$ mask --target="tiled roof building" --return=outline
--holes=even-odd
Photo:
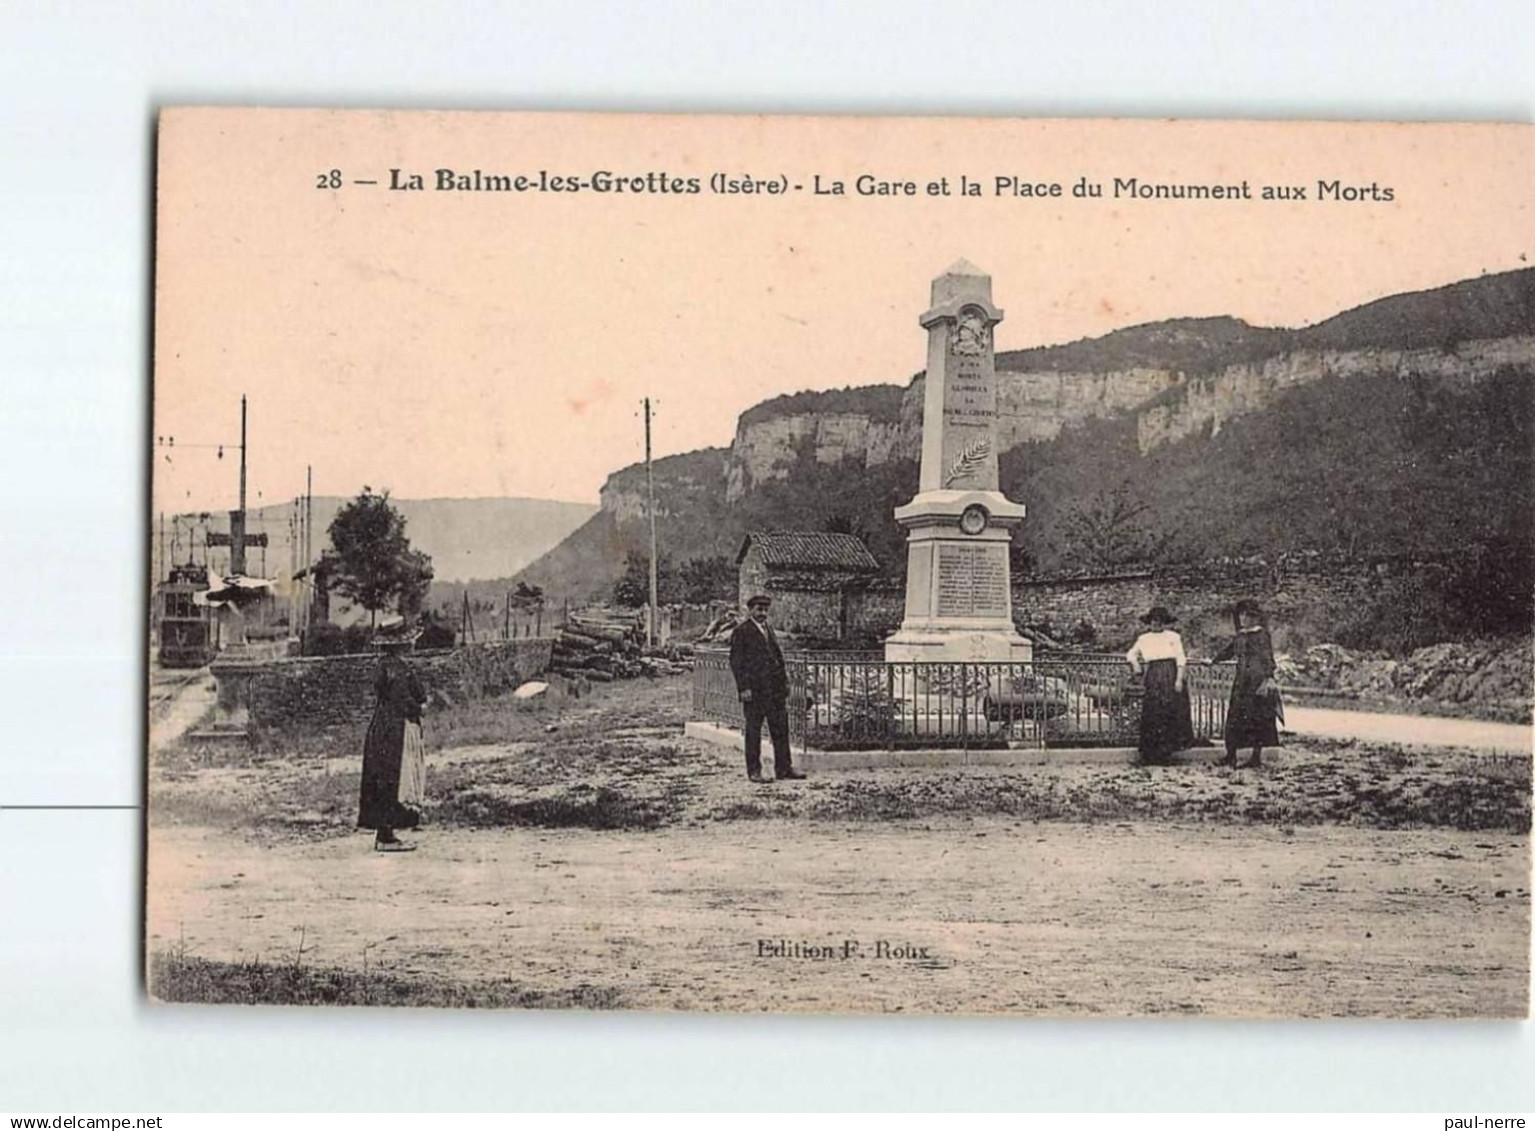
[[[739,598],[743,608],[751,595],[763,592],[773,599],[773,622],[789,635],[842,641],[859,625],[862,594],[880,574],[879,564],[859,538],[849,534],[796,531],[750,532],[738,551]]]

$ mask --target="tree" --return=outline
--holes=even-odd
[[[649,603],[649,555],[632,553],[627,556],[624,573],[613,586],[613,599],[618,605],[630,608],[639,608]],[[662,554],[658,559],[657,572],[658,603],[667,604],[676,600],[678,587],[676,570],[670,558]]]
[[[865,534],[861,524],[846,514],[839,512],[828,516],[822,524],[822,530],[827,533],[852,535],[862,541],[866,541]]]
[[[328,530],[338,561],[332,577],[332,588],[370,612],[372,623],[376,625],[378,611],[394,604],[403,616],[411,617],[421,610],[433,573],[430,556],[411,548],[405,532],[405,520],[389,501],[388,491],[375,495],[367,485],[359,495],[340,509]]]
[[[1055,533],[1060,557],[1078,567],[1109,568],[1158,560],[1173,540],[1168,533],[1154,531],[1149,523],[1153,511],[1148,504],[1135,496],[1127,483],[1120,484],[1073,503],[1058,519]]]
[[[542,608],[545,603],[545,594],[543,588],[537,585],[531,585],[525,581],[519,581],[509,598],[512,607],[522,610],[532,610]]]
[[[691,558],[682,565],[679,576],[681,600],[693,604],[705,604],[715,600],[734,600],[738,590],[738,577],[736,568],[731,559],[721,555]]]

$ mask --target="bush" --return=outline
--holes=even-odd
[[[426,616],[423,620],[424,625],[415,645],[416,650],[423,651],[452,648],[456,646],[456,634],[453,628],[439,620]]]
[[[356,625],[345,627],[327,623],[315,626],[304,638],[303,654],[307,656],[327,656],[366,653],[373,651],[372,644],[373,632],[367,625]]]
[[[1477,546],[1462,557],[1442,567],[1423,570],[1387,581],[1339,623],[1335,642],[1357,650],[1381,650],[1399,656],[1436,643],[1528,631],[1535,608],[1535,559],[1528,548],[1502,542]]]

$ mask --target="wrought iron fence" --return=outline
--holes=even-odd
[[[745,724],[744,711],[730,667],[728,650],[698,648],[694,656],[693,681],[693,710],[697,718],[742,730]],[[788,708],[791,744],[803,747],[806,737],[807,700],[803,664],[800,654],[790,654],[786,659],[790,688]]]
[[[1047,653],[1029,662],[889,662],[868,653],[814,653],[788,655],[790,737],[796,744],[823,749],[1134,745],[1139,725],[1141,686],[1122,656]],[[740,728],[745,722],[725,651],[700,650],[694,660],[694,709],[699,717]],[[1196,735],[1209,740],[1221,736],[1232,673],[1231,665],[1190,664],[1188,682]]]
[[[739,728],[744,727],[744,716],[733,676],[730,669],[728,650],[698,648],[695,652],[693,674],[693,712],[696,718]]]
[[[1235,662],[1217,663],[1190,663],[1186,670],[1187,685],[1190,697],[1194,731],[1197,736],[1213,740],[1223,737],[1226,712],[1235,673]]]

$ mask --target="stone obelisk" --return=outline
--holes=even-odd
[[[1026,508],[1007,499],[999,490],[993,331],[1004,315],[991,301],[991,278],[963,259],[932,281],[931,308],[919,319],[929,336],[925,384],[919,493],[910,503],[895,510],[895,520],[908,530],[908,563],[904,618],[900,629],[885,642],[887,661],[1030,660],[1032,644],[1018,633],[1012,621],[1009,553],[1012,529],[1023,520]]]

